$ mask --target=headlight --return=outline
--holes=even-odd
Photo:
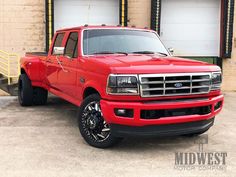
[[[126,95],[137,95],[139,94],[138,83],[137,75],[110,75],[108,78],[107,89],[107,93],[109,94]]]
[[[222,79],[222,75],[221,72],[215,72],[213,73],[212,74],[212,85],[211,90],[220,90],[221,88]]]

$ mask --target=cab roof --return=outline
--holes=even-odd
[[[147,28],[142,28],[130,27],[114,26],[105,26],[107,25],[93,26],[85,25],[83,26],[74,27],[70,28],[66,28],[55,31],[57,32],[61,32],[66,31],[77,30],[92,29],[122,29],[137,30],[150,31],[154,31]]]

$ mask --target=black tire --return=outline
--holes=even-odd
[[[100,96],[97,94],[93,94],[84,99],[79,109],[78,118],[78,124],[80,132],[85,141],[90,145],[97,148],[108,148],[118,143],[118,142],[122,139],[117,137],[113,136],[112,131],[109,126],[105,121],[102,116],[101,110],[100,107]],[[94,104],[95,108],[96,109],[91,109],[93,104]],[[105,131],[106,128],[106,132]]]
[[[48,95],[48,91],[42,88],[38,87],[33,87],[33,104],[36,105],[45,105],[47,102]]]
[[[21,74],[19,78],[18,85],[18,99],[21,106],[31,106],[33,103],[33,88],[31,84],[31,82],[27,75],[25,74]]]

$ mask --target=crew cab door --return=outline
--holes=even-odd
[[[70,32],[67,34],[66,35],[67,40],[66,41],[64,55],[60,57],[59,64],[61,67],[59,68],[58,75],[58,87],[60,91],[69,96],[74,98],[76,97],[77,83],[77,75],[78,55],[78,31],[73,31],[75,32]]]
[[[57,58],[55,57],[60,57],[55,55],[54,54],[54,47],[62,47],[63,43],[63,38],[64,40],[65,33],[58,33],[55,38],[54,43],[49,52],[48,58],[46,60],[46,79],[47,85],[54,89],[58,89],[58,82],[57,84],[58,76],[58,70],[59,70]]]

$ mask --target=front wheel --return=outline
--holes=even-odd
[[[78,116],[78,120],[80,132],[83,137],[88,144],[95,147],[100,148],[107,148],[112,146],[117,143],[122,139],[114,136],[113,135],[110,126],[106,122],[103,117],[103,115],[100,106],[100,97],[98,94],[94,94],[92,95],[91,95],[86,98],[85,99],[81,105]]]

